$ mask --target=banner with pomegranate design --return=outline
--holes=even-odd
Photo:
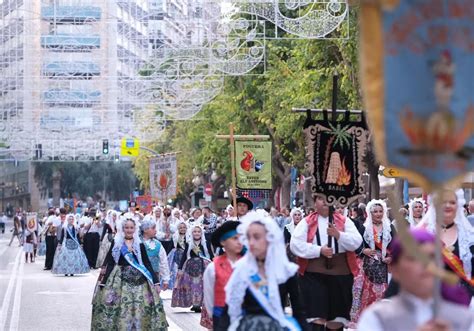
[[[474,9],[472,0],[379,0],[378,6],[368,2],[361,8],[361,56],[362,79],[365,101],[378,156],[382,163],[409,171],[409,178],[427,190],[447,182],[462,178],[463,174],[474,169]]]
[[[150,191],[152,197],[166,204],[168,199],[173,198],[177,195],[177,154],[165,154],[153,158],[150,160],[149,169]]]
[[[363,175],[367,171],[364,159],[366,153],[368,134],[366,123],[363,114],[360,120],[353,121],[350,117],[350,111],[348,111],[336,121],[328,120],[328,111],[324,111],[321,119],[313,119],[309,111],[304,126],[307,157],[306,167],[312,178],[311,190],[313,195],[323,197],[329,205],[347,206],[353,201],[364,195],[365,189]]]
[[[236,164],[235,165],[236,170],[237,188],[242,189],[265,190],[272,190],[272,141],[235,141]]]

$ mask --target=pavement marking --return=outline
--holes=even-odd
[[[24,267],[25,263],[24,262],[20,262],[19,270],[18,275],[18,279],[16,285],[15,293],[14,298],[12,316],[10,322],[10,331],[15,331],[19,330],[20,311],[21,305],[21,296],[23,281]]]
[[[12,293],[19,268],[20,260],[22,254],[22,250],[19,250],[16,256],[14,265],[12,269],[12,274],[11,274],[7,289],[2,304],[0,311],[0,330],[5,330],[6,322],[7,322],[8,310],[9,310]]]

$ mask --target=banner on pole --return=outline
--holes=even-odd
[[[391,6],[378,6],[364,1],[361,10],[361,64],[364,96],[379,162],[408,171],[407,178],[421,186],[428,191],[446,182],[461,180],[463,175],[474,168],[474,98],[473,89],[474,61],[474,24],[471,0],[405,0],[391,1]]]
[[[312,119],[310,111],[304,125],[304,129],[307,151],[307,160],[306,167],[310,172],[312,179],[311,191],[313,195],[323,197],[329,205],[347,206],[353,201],[362,196],[365,192],[363,176],[367,168],[363,159],[366,153],[368,134],[366,123],[364,117],[359,121],[350,121],[350,111],[346,112],[343,119],[336,121],[328,121],[328,112],[324,111],[324,119],[318,120]]]
[[[173,198],[177,195],[177,154],[168,154],[166,155],[159,156],[150,160],[149,170],[150,188],[151,196],[165,203],[166,203],[168,199]]]
[[[272,161],[272,141],[235,141],[236,165],[237,187],[240,189],[253,189],[272,190],[272,171],[271,167]]]
[[[26,223],[28,231],[32,232],[37,230],[38,229],[37,218],[37,213],[27,213],[26,218]]]

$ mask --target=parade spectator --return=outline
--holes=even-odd
[[[13,223],[12,236],[8,246],[12,246],[11,245],[15,237],[18,239],[19,245],[20,247],[21,245],[21,226],[19,218],[16,214],[13,219]]]

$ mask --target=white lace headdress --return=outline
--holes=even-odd
[[[294,327],[286,318],[281,303],[278,285],[284,283],[297,272],[298,266],[288,260],[285,249],[282,231],[271,217],[266,216],[265,213],[257,211],[250,212],[241,219],[242,224],[237,227],[237,232],[241,234],[240,239],[244,245],[248,247],[247,231],[249,226],[254,223],[258,223],[263,224],[267,232],[266,237],[268,243],[265,261],[265,269],[268,285],[268,300],[265,300],[266,303],[265,310],[284,327],[294,331]],[[228,310],[231,321],[231,326],[230,330],[238,325],[238,321],[242,314],[242,305],[245,295],[247,289],[252,287],[251,280],[251,276],[258,274],[258,268],[256,258],[249,250],[237,263],[230,279],[225,289],[226,293],[226,302],[229,308]]]
[[[290,218],[291,222],[286,225],[285,226],[290,234],[292,234],[296,226],[294,222],[294,216],[296,213],[300,213],[302,218],[303,219],[305,215],[303,210],[301,208],[297,207],[296,207],[292,209],[290,213]]]
[[[132,221],[135,225],[135,231],[133,237],[133,249],[137,257],[139,264],[143,265],[140,247],[141,240],[139,236],[139,225],[138,220],[134,219],[132,215],[127,213],[123,217],[119,218],[119,222],[117,222],[117,233],[114,239],[114,246],[112,249],[112,255],[116,263],[118,263],[120,256],[121,252],[121,248],[123,245],[125,240],[124,231],[124,226],[128,221]]]
[[[417,224],[414,218],[413,207],[417,204],[421,204],[423,209],[422,213],[422,217],[425,215],[426,211],[426,205],[424,199],[420,198],[416,198],[412,200],[411,200],[409,204],[409,209],[408,222],[410,223],[411,227],[415,227]]]
[[[458,241],[460,258],[463,262],[463,266],[466,276],[471,280],[472,270],[472,254],[470,248],[474,243],[474,230],[464,213],[464,206],[466,202],[464,195],[464,191],[458,188],[455,192],[457,203],[457,208],[454,220],[458,230]],[[428,195],[428,210],[418,226],[423,227],[432,233],[436,235],[436,209],[433,195]]]
[[[188,227],[186,236],[187,242],[190,246],[187,252],[187,259],[190,259],[190,254],[193,249],[197,246],[194,240],[192,232],[193,232],[195,228],[197,228],[201,229],[201,238],[199,243],[202,245],[204,252],[203,252],[206,258],[210,259],[210,255],[207,246],[204,230],[202,226],[196,224],[192,226]]]
[[[380,206],[383,210],[382,227],[382,234],[378,234],[382,236],[382,258],[386,257],[387,247],[392,240],[391,231],[391,223],[388,217],[388,209],[385,201],[381,200],[374,199],[369,202],[366,207],[367,218],[364,224],[365,230],[363,237],[373,251],[375,248],[375,244],[373,227],[372,212],[376,206]]]

